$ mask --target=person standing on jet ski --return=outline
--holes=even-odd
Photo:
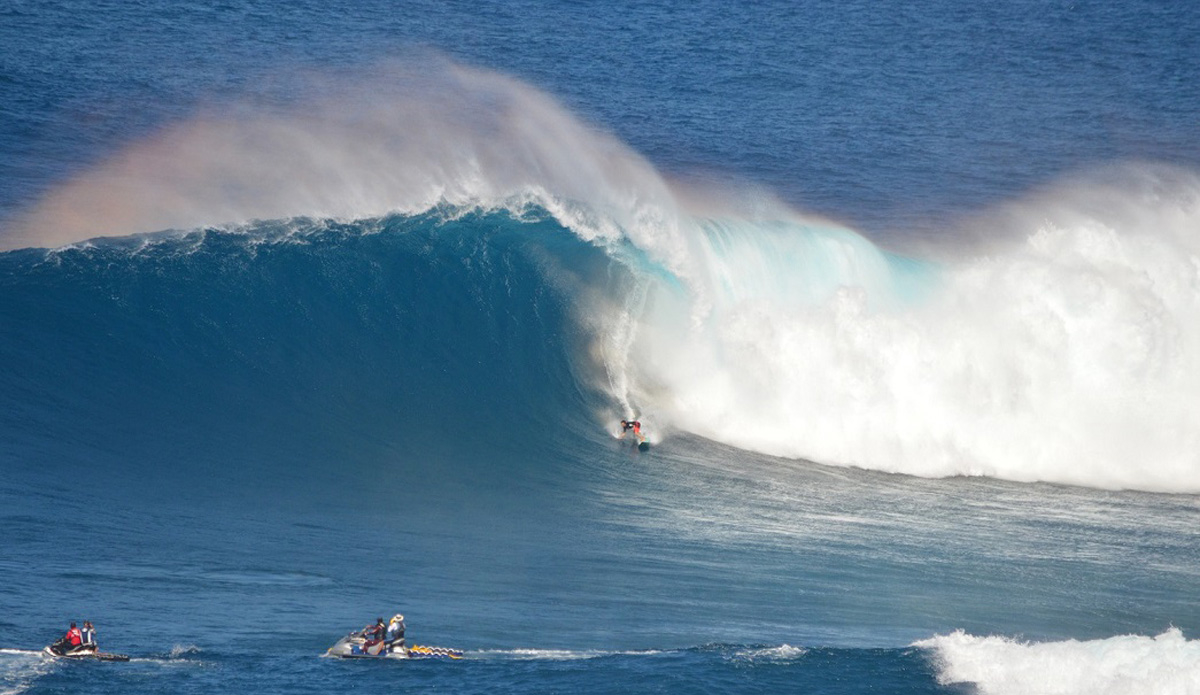
[[[81,641],[83,646],[94,650],[98,648],[96,641],[96,633],[93,624],[89,621],[84,621],[84,625],[81,634]]]
[[[401,614],[395,614],[392,618],[388,625],[386,633],[386,642],[389,647],[393,647],[398,646],[405,647],[405,629],[404,616]]]

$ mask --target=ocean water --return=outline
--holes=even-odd
[[[31,2],[8,0],[0,19],[0,693],[329,693],[356,690],[472,693],[1200,693],[1200,181],[1200,5],[1139,0],[1131,3],[728,3]],[[399,610],[407,616],[409,642],[463,648],[461,661],[342,661],[321,656],[344,633]],[[94,621],[103,649],[132,656],[130,663],[60,663],[37,655],[73,621]],[[641,453],[616,435],[620,418],[640,418],[653,447]]]

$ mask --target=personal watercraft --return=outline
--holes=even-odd
[[[380,640],[370,640],[361,632],[351,632],[328,649],[326,655],[335,657],[350,658],[429,659],[433,658],[448,659],[460,659],[463,655],[462,651],[456,649],[418,645],[407,646],[402,639],[391,642]]]
[[[42,651],[44,655],[55,658],[83,660],[117,661],[122,662],[129,661],[130,657],[125,655],[101,652],[95,645],[83,645],[75,647],[70,647],[61,642],[56,643],[45,647]]]

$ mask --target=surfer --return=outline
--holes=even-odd
[[[644,437],[641,433],[641,423],[636,420],[621,420],[622,432],[622,439],[625,434],[632,430],[635,436],[640,440]]]
[[[636,420],[621,420],[622,432],[619,438],[624,439],[626,434],[631,431],[634,433],[636,441],[636,448],[640,451],[648,451],[650,446],[645,435],[641,432],[641,423]]]

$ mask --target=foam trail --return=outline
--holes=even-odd
[[[956,683],[975,683],[983,695],[1102,695],[1190,693],[1200,692],[1200,641],[1185,639],[1180,630],[1173,628],[1156,637],[1129,635],[1089,641],[1068,640],[1060,642],[1026,643],[1003,637],[979,637],[959,632],[918,642],[914,646],[932,650],[939,665],[939,682],[944,685]]]
[[[602,333],[601,352],[600,361],[606,373],[609,391],[616,399],[620,405],[624,416],[628,418],[639,417],[638,409],[630,399],[629,359],[632,347],[636,339],[639,324],[636,317],[640,317],[644,312],[648,289],[645,282],[641,282],[630,292],[624,310],[615,313],[616,317]]]
[[[40,677],[53,670],[54,664],[52,659],[44,658],[38,650],[7,649],[0,649],[0,695],[17,695],[30,689]]]
[[[742,659],[753,662],[782,663],[798,660],[808,654],[808,650],[802,647],[797,647],[785,644],[774,647],[767,647],[741,650],[733,654],[735,658]]]
[[[523,649],[481,650],[470,652],[471,656],[475,658],[489,658],[519,660],[538,660],[561,661],[586,660],[617,655],[636,656],[652,656],[662,653],[656,650],[613,651],[603,650],[581,650],[524,648]]]

